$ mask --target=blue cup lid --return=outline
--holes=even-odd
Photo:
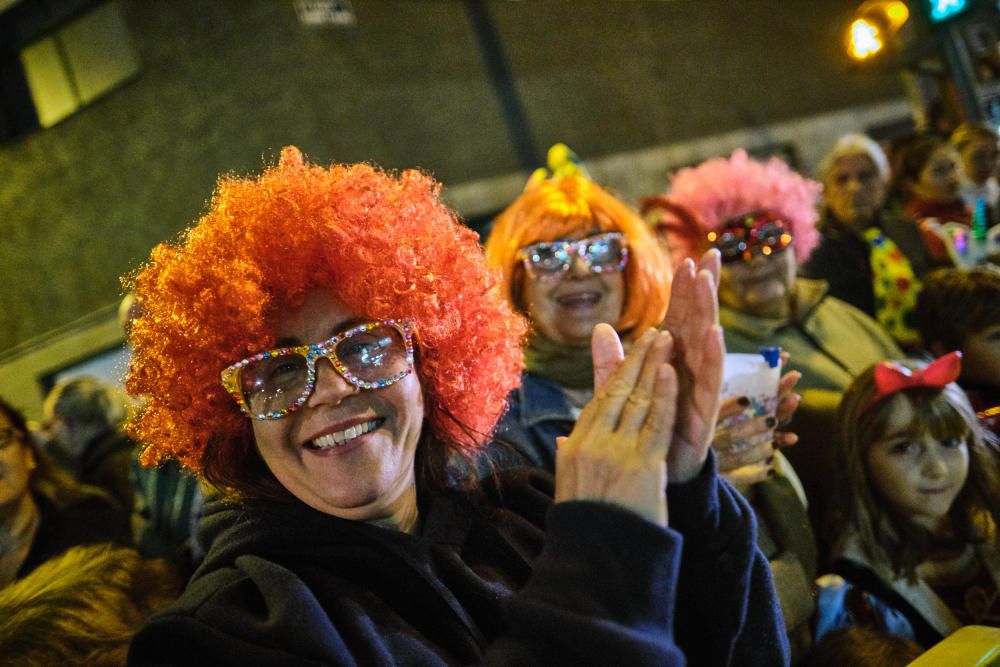
[[[759,353],[763,356],[770,368],[775,368],[779,366],[780,362],[781,347],[763,347],[759,349]]]

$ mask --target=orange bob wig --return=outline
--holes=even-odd
[[[159,244],[146,265],[125,282],[135,290],[140,314],[131,326],[130,339],[135,348],[126,383],[129,393],[148,397],[147,407],[129,428],[146,446],[140,460],[151,466],[171,456],[219,486],[241,491],[263,464],[255,448],[250,423],[220,384],[221,369],[246,356],[276,346],[274,331],[279,317],[300,306],[307,291],[317,287],[330,287],[347,307],[370,319],[408,318],[416,323],[417,370],[428,409],[422,443],[443,450],[433,459],[440,462],[457,453],[471,455],[486,442],[506,406],[506,395],[518,385],[525,323],[496,293],[496,275],[487,269],[475,232],[461,225],[438,197],[439,185],[422,173],[407,170],[396,177],[366,164],[323,167],[307,164],[298,149],[286,147],[277,166],[266,169],[259,178],[221,177],[207,213],[174,244]]]
[[[525,270],[517,255],[520,249],[535,243],[571,238],[580,238],[594,231],[623,233],[628,241],[629,261],[624,270],[625,302],[622,315],[615,327],[622,334],[637,335],[649,327],[658,325],[665,315],[668,302],[671,272],[668,258],[658,245],[641,218],[626,205],[585,177],[573,175],[545,180],[537,185],[533,184],[498,217],[486,243],[487,262],[502,271],[504,296],[522,313],[528,314],[523,299]]]

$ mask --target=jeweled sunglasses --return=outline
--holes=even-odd
[[[755,254],[769,256],[790,246],[793,240],[789,225],[782,217],[771,211],[762,210],[739,215],[727,220],[719,231],[709,232],[707,236],[709,243],[720,251],[722,262],[727,263],[742,261],[749,262]]]
[[[535,243],[519,250],[517,256],[524,264],[529,273],[535,278],[549,280],[557,278],[567,272],[572,265],[575,257],[580,257],[591,272],[598,273],[623,270],[628,261],[628,250],[626,237],[621,232],[607,232],[572,241],[556,241]]]
[[[246,415],[259,420],[275,420],[299,409],[308,399],[315,387],[317,373],[316,364],[322,358],[328,359],[336,371],[350,384],[366,390],[387,387],[403,379],[414,370],[413,337],[415,329],[411,321],[400,320],[369,321],[352,327],[321,343],[274,349],[251,356],[227,367],[221,374],[222,384]]]

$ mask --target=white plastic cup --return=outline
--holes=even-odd
[[[780,348],[763,348],[760,353],[753,354],[741,353],[726,353],[724,363],[724,375],[721,392],[723,400],[741,396],[748,397],[750,405],[741,413],[727,419],[725,425],[731,426],[765,415],[774,415],[777,407],[780,378]]]

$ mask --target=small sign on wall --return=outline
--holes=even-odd
[[[303,25],[314,27],[353,27],[356,23],[356,16],[350,0],[295,0],[294,4],[298,18]]]

